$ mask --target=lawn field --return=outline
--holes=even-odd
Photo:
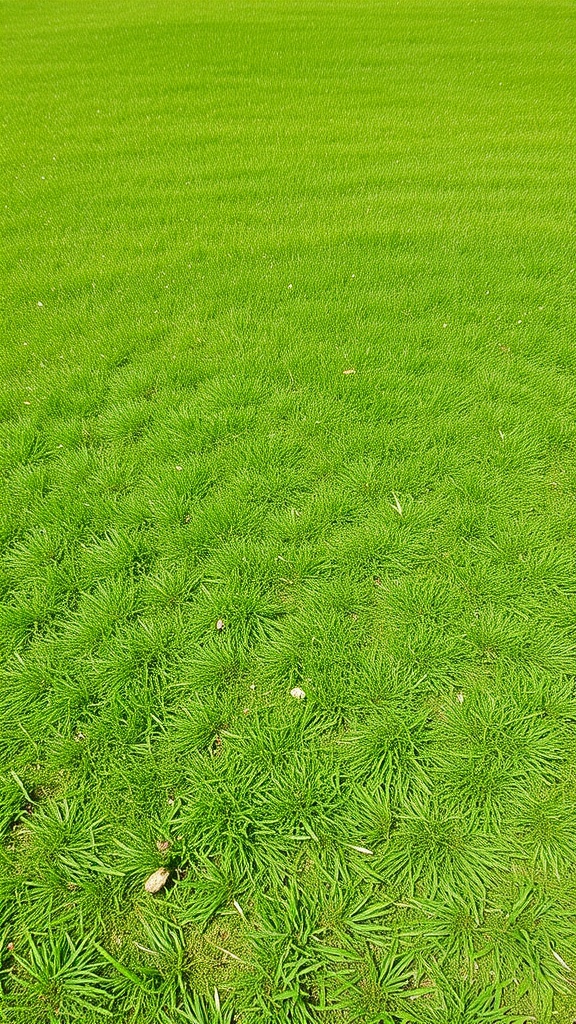
[[[576,1012],[576,353],[574,341],[574,10],[561,0],[2,0],[3,322],[0,356],[0,1023],[26,1024],[574,1024]]]

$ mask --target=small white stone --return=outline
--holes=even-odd
[[[170,874],[168,869],[164,867],[161,867],[147,878],[144,885],[146,892],[153,894],[161,890],[168,880]]]
[[[304,699],[306,696],[306,692],[299,687],[295,687],[291,689],[290,694],[293,698],[300,700]]]

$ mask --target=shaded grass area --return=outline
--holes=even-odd
[[[10,1022],[94,1021],[385,1024],[571,1023],[576,1013],[574,783],[576,769],[574,355],[570,323],[575,268],[565,239],[570,192],[569,9],[565,3],[240,3],[37,3],[3,5],[6,73],[4,128],[10,144],[5,219],[8,256],[0,402],[1,1019]],[[143,882],[162,865],[170,870],[169,884],[151,896]]]

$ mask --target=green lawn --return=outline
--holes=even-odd
[[[3,1024],[519,1024],[572,1024],[576,1016],[576,369],[571,201],[575,184],[572,109],[574,17],[567,0],[3,0],[4,295],[0,364],[0,1019]],[[162,866],[170,877],[155,895],[144,884]]]

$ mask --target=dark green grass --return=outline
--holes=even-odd
[[[0,394],[0,714],[1,718],[0,1019],[7,1024],[177,1023],[330,1024],[571,1024],[576,1015],[576,588],[574,255],[567,242],[573,186],[570,100],[574,25],[565,2],[357,2],[126,0],[8,0],[3,4],[6,294]],[[168,886],[152,897],[143,883],[162,864],[171,871]]]

